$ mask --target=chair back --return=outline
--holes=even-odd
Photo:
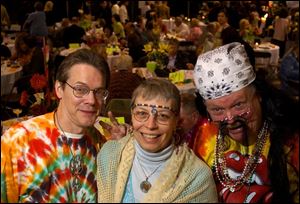
[[[105,108],[105,116],[107,116],[108,111],[111,111],[115,117],[124,117],[127,124],[130,124],[131,122],[131,106],[130,108],[131,99],[127,99],[113,98],[108,103]]]

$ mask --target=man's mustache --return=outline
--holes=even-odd
[[[220,123],[220,129],[222,133],[226,133],[229,131],[227,130],[232,130],[243,127],[245,131],[246,126],[247,127],[246,123],[247,121],[248,120],[240,116],[235,116],[233,119],[233,123],[231,123],[229,124],[227,120],[225,120],[221,122]]]

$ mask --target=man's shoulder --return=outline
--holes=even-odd
[[[11,126],[8,130],[4,132],[3,136],[1,136],[1,141],[3,140],[7,141],[12,140],[21,140],[21,139],[26,137],[31,138],[35,138],[36,140],[36,137],[27,137],[30,136],[36,135],[37,137],[43,135],[42,132],[46,133],[49,128],[54,127],[53,117],[53,113],[48,113],[46,114],[29,118],[29,119],[19,122]]]

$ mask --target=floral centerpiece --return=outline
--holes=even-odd
[[[161,42],[157,43],[150,42],[144,45],[144,47],[143,51],[144,51],[147,53],[148,61],[152,61],[156,62],[156,68],[158,68],[162,69],[166,67],[168,63],[169,59],[168,55],[169,49],[169,45],[166,43]]]
[[[34,74],[30,80],[30,86],[31,86],[29,90],[25,90],[21,93],[20,104],[22,106],[26,109],[28,110],[28,114],[33,115],[39,115],[52,111],[56,108],[57,104],[56,97],[49,89],[47,85],[47,80],[46,76],[39,74]]]

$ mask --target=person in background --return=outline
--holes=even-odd
[[[202,43],[200,42],[198,42],[195,44],[197,48],[196,49],[196,55],[199,56],[199,55],[216,48],[218,45],[219,47],[218,43],[219,43],[217,39],[216,34],[219,29],[220,25],[217,21],[213,21],[215,22],[210,22],[208,23],[206,28],[206,32],[204,32],[202,38],[205,39]]]
[[[187,35],[186,39],[189,41],[191,41],[195,44],[199,44],[198,41],[200,41],[201,35],[202,37],[203,32],[200,26],[200,21],[197,19],[196,18],[192,18],[191,22],[190,23],[190,32],[188,37]]]
[[[112,29],[111,24],[112,26],[112,18],[111,20],[112,15],[112,11],[110,6],[109,5],[109,1],[99,0],[101,1],[95,1],[97,5],[96,5],[94,9],[96,9],[95,15],[95,19],[104,19],[106,24],[104,25],[110,29]]]
[[[145,14],[146,20],[147,18],[146,27],[148,23],[152,21],[156,21],[155,20],[157,17],[158,16],[156,6],[154,3],[155,2],[151,2],[149,3],[150,7],[150,10],[147,10]]]
[[[168,43],[169,47],[168,52],[169,50],[168,56],[169,54],[169,60],[167,65],[167,69],[171,72],[172,71],[183,69],[193,69],[194,66],[193,65],[194,62],[191,56],[189,56],[187,52],[179,50],[178,51],[179,45],[179,41],[175,39],[171,39]]]
[[[272,43],[279,46],[280,50],[280,58],[282,58],[285,52],[286,42],[288,35],[290,27],[290,23],[288,18],[288,12],[287,8],[283,8],[285,7],[281,8],[280,7],[279,16],[276,16],[273,22],[274,33],[272,39],[271,38],[271,43]]]
[[[168,5],[168,1],[160,1],[162,2],[158,3],[157,8],[157,13],[158,17],[159,17],[163,19],[169,19],[170,17],[170,7]]]
[[[219,23],[218,30],[215,35],[216,39],[216,43],[215,43],[217,47],[222,45],[222,40],[221,35],[223,31],[223,30],[230,29],[230,30],[235,29],[229,24],[228,19],[228,14],[226,9],[222,9],[218,11],[217,18],[217,22]]]
[[[190,31],[189,26],[185,23],[183,21],[182,17],[178,16],[175,19],[175,26],[173,31],[170,32],[175,32],[175,34],[176,36],[181,38],[185,38],[189,35]]]
[[[119,3],[120,10],[119,8],[120,23],[121,22],[124,26],[127,22],[128,21],[129,21],[128,13],[127,8],[129,4],[129,2],[125,0],[121,0]]]
[[[181,99],[180,118],[178,124],[178,131],[182,138],[187,144],[191,149],[193,149],[194,143],[194,141],[200,126],[201,126],[205,123],[207,123],[207,120],[205,116],[201,114],[199,110],[198,109],[196,100],[197,100],[195,94],[188,93],[184,93],[182,94],[181,95]]]
[[[41,47],[43,46],[43,38],[48,36],[48,28],[46,22],[46,15],[42,8],[44,8],[42,3],[38,1],[34,4],[34,7],[35,11],[29,14],[23,25],[23,30],[26,31],[28,30],[29,34],[36,37],[38,45]]]
[[[119,12],[120,8],[116,0],[112,5],[111,9],[111,13],[112,15],[116,14],[119,15]]]
[[[255,30],[254,30],[249,22],[249,20],[245,18],[244,18],[240,20],[239,25],[239,34],[243,40],[253,46],[254,46],[254,42],[257,35],[258,37],[258,33],[255,33]]]
[[[150,7],[150,2],[148,1],[144,1],[144,3],[142,7],[140,9],[140,15],[145,18],[146,16],[147,10],[148,12],[151,8]]]
[[[281,81],[281,89],[287,93],[292,96],[298,96],[299,98],[299,42],[296,41],[295,43],[285,55],[282,60],[279,71],[279,77]]]
[[[27,76],[32,75],[37,73],[40,74],[45,74],[45,68],[44,57],[42,49],[38,46],[36,44],[36,38],[28,33],[22,32],[17,35],[15,42],[15,48],[16,52],[12,54],[11,60],[13,61],[15,60],[19,62],[22,67],[22,74],[23,76]]]
[[[54,26],[55,22],[55,15],[53,9],[54,3],[52,1],[48,1],[45,3],[44,10],[46,17],[46,23],[48,27],[50,27]]]
[[[79,25],[79,21],[78,17],[72,17],[71,23],[72,24],[64,28],[63,35],[63,40],[64,46],[65,48],[69,48],[69,44],[72,43],[76,43],[80,44],[84,42],[83,37],[85,34],[85,30],[81,27]]]
[[[11,53],[8,47],[4,44],[3,43],[3,35],[1,34],[0,44],[1,44],[0,50],[1,60],[4,59],[10,58],[11,57]]]
[[[123,138],[117,141],[109,141],[103,146],[98,155],[97,162],[97,172],[98,202],[114,202],[118,203],[123,202],[137,203],[146,202],[156,202],[165,203],[178,202],[182,203],[191,202],[217,202],[217,197],[216,190],[211,171],[206,164],[190,151],[186,144],[180,144],[174,133],[179,118],[180,106],[180,95],[177,87],[167,80],[161,79],[150,79],[145,81],[139,86],[135,90],[132,97],[131,107],[133,130]]]
[[[143,50],[145,43],[146,45],[146,40],[142,32],[137,26],[130,22],[128,22],[125,27],[125,31],[127,39],[127,45],[129,49],[129,54],[132,58],[134,63],[138,61],[141,58],[145,56],[145,52]]]
[[[269,86],[265,81],[261,81],[256,75],[253,67],[249,62],[246,51],[241,43],[234,42],[200,55],[195,66],[194,80],[210,118],[211,123],[204,125],[195,140],[194,150],[213,170],[219,195],[219,201],[227,203],[282,202],[290,203],[299,201],[299,106],[273,87]]]
[[[118,39],[127,37],[125,35],[125,33],[124,28],[120,20],[120,16],[116,14],[112,15],[112,24],[113,32],[117,37]]]
[[[100,110],[104,104],[108,94],[107,90],[110,79],[110,73],[106,61],[95,53],[87,49],[81,49],[66,57],[60,66],[56,75],[55,88],[55,92],[59,101],[58,108],[53,112],[38,116],[14,125],[1,136],[1,202],[12,202],[47,203],[70,202],[68,203],[90,202],[95,203],[97,199],[96,170],[96,157],[99,149],[105,141],[104,137],[95,129],[94,124]]]

